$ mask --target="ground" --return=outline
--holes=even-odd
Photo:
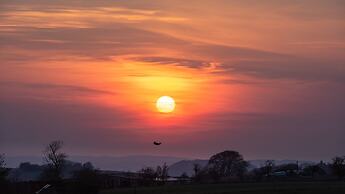
[[[222,184],[211,184],[189,185],[172,185],[153,187],[129,188],[118,189],[105,191],[102,191],[101,194],[277,194],[275,193],[284,194],[345,194],[345,182],[291,182],[289,183],[244,183]]]

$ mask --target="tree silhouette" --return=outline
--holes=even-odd
[[[44,170],[42,178],[54,181],[61,180],[62,178],[62,172],[67,156],[65,153],[61,152],[61,149],[63,145],[63,141],[53,141],[48,145],[44,151],[44,158],[47,163],[47,168]]]
[[[5,162],[5,158],[4,154],[0,154],[0,184],[5,182],[6,180],[7,174],[8,176],[8,171],[5,167],[6,163]]]
[[[4,154],[0,154],[0,168],[4,168],[5,166],[5,159]]]
[[[87,162],[83,164],[81,169],[77,171],[74,172],[73,177],[76,182],[76,187],[75,194],[95,194],[99,192],[101,185],[101,176],[98,170],[96,170],[90,162]]]
[[[333,173],[340,179],[342,179],[345,175],[345,156],[341,157],[338,157],[338,156],[332,159],[332,165]]]
[[[199,182],[201,179],[201,175],[200,177],[201,173],[201,169],[202,171],[200,164],[196,163],[193,163],[193,169],[194,173],[193,177],[194,181]]]
[[[309,175],[310,175],[313,179],[316,174],[320,175],[324,175],[325,173],[325,172],[320,165],[321,164],[317,164],[313,165],[309,165],[304,168],[303,171],[304,174]]]
[[[221,177],[229,177],[231,176],[242,177],[247,168],[248,164],[243,158],[241,154],[238,153],[240,152],[234,151],[225,151],[220,153],[219,153],[212,156],[209,161],[208,165],[209,173],[210,171],[212,177],[216,179],[220,178]]]
[[[142,168],[139,172],[139,173],[143,180],[145,185],[152,185],[154,183],[155,179],[157,176],[155,170],[151,167],[144,167],[146,168]]]
[[[168,166],[165,162],[161,168],[162,170],[160,177],[160,179],[161,179],[163,183],[165,183],[168,177]]]
[[[270,176],[271,176],[275,162],[274,164],[274,160],[267,160],[266,159],[264,168],[265,174],[265,175],[269,177]]]
[[[151,185],[156,182],[157,183],[164,184],[166,181],[168,177],[168,165],[165,163],[161,166],[158,165],[155,171],[153,167],[148,167],[142,168],[139,172],[140,175],[143,179],[145,184]]]
[[[158,165],[156,169],[156,170],[155,174],[157,178],[161,179],[162,173],[162,167]]]

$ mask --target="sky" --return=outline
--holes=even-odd
[[[157,1],[151,0],[113,1],[97,0],[91,1],[0,0],[0,152],[10,156],[21,155],[40,155],[45,146],[52,140],[64,140],[64,151],[71,155],[110,156],[133,155],[163,155],[193,158],[208,158],[213,154],[226,150],[237,150],[247,159],[291,159],[326,160],[338,155],[344,155],[345,139],[345,2],[341,0],[241,0],[171,0]],[[176,109],[171,113],[159,113],[155,106],[156,100],[163,95],[171,96],[176,101]],[[153,146],[152,141],[162,141],[162,146]]]

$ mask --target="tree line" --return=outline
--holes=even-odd
[[[337,177],[338,181],[344,179],[345,175],[345,156],[335,156],[330,163],[325,163],[321,161],[320,163],[303,165],[296,163],[292,163],[276,165],[274,160],[268,160],[260,167],[249,170],[250,163],[244,159],[242,155],[236,151],[227,150],[216,154],[210,157],[206,166],[201,166],[198,164],[193,164],[193,174],[190,178],[185,172],[178,178],[191,183],[208,183],[254,181],[267,181],[276,179],[282,177],[293,177],[297,178],[304,177]],[[44,148],[43,156],[45,164],[39,179],[45,182],[55,186],[58,193],[67,193],[62,190],[67,186],[63,172],[67,165],[67,154],[62,151],[63,141],[53,141]],[[94,168],[90,161],[83,164],[73,172],[68,183],[73,189],[73,193],[94,194],[100,190],[102,182],[102,174],[100,170]],[[135,185],[144,185],[148,186],[165,184],[169,180],[168,166],[165,162],[162,166],[152,167],[147,167],[143,168],[136,173],[137,177],[133,181]],[[0,154],[0,187],[1,189],[10,184],[7,178],[9,171],[6,167],[4,154]],[[24,167],[29,164],[22,163],[20,167]],[[127,186],[134,186],[130,182]]]
[[[298,162],[276,165],[274,160],[266,160],[263,166],[254,169],[250,171],[248,169],[249,163],[243,159],[243,157],[238,151],[225,151],[214,155],[210,158],[208,164],[204,167],[202,167],[198,164],[194,164],[193,167],[194,174],[191,178],[196,182],[210,182],[253,181],[267,181],[275,179],[280,180],[302,180],[301,178],[311,177],[312,179],[317,176],[319,180],[326,179],[331,180],[334,176],[339,180],[343,180],[345,176],[345,156],[341,157],[338,156],[334,157],[330,163],[325,163],[322,161],[316,164],[307,164],[299,165]]]
[[[43,156],[45,163],[43,170],[40,175],[40,182],[44,183],[47,187],[47,189],[52,189],[59,194],[65,193],[86,194],[95,194],[99,192],[100,186],[100,171],[94,168],[90,162],[87,162],[81,165],[82,166],[73,172],[70,178],[73,181],[68,181],[68,182],[64,180],[63,171],[66,166],[67,160],[67,154],[62,151],[63,141],[54,141],[47,145],[43,152]],[[7,193],[21,193],[21,191],[17,191],[16,186],[10,181],[5,178],[9,175],[9,170],[5,166],[4,154],[0,155],[0,189],[3,191],[7,191]],[[23,163],[19,166],[24,168],[25,166],[30,167],[30,163]],[[35,166],[39,167],[38,165]]]

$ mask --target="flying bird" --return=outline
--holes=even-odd
[[[152,143],[155,145],[161,145],[163,143],[155,141]]]

